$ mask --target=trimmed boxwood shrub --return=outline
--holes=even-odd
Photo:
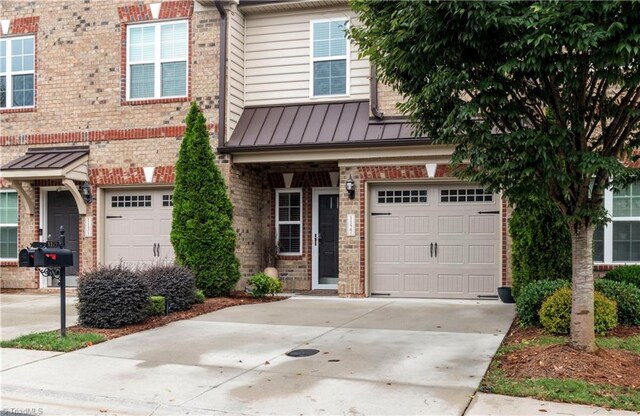
[[[640,265],[624,265],[616,268],[606,273],[604,277],[605,279],[610,280],[622,282],[626,282],[632,284],[640,289]]]
[[[540,321],[542,325],[549,333],[557,335],[564,335],[569,334],[570,329],[572,298],[572,290],[569,288],[561,288],[543,302],[540,311]],[[608,331],[615,328],[618,323],[616,302],[606,297],[598,292],[594,292],[594,329],[597,334],[604,334]]]
[[[79,323],[86,326],[100,328],[116,328],[141,322],[148,317],[149,307],[149,293],[148,288],[139,275],[121,265],[117,266],[101,266],[83,275],[78,282],[78,303]]]
[[[532,197],[528,200],[522,201],[516,206],[509,222],[509,230],[512,240],[512,249],[511,264],[513,281],[512,286],[512,294],[517,301],[522,289],[531,282],[542,280],[571,279],[572,269],[571,238],[568,227],[561,213],[553,203],[541,200],[537,197]]]
[[[621,325],[628,326],[633,326],[640,325],[640,289],[629,283],[602,279],[598,279],[595,283],[595,289],[607,297],[617,302],[618,320]]]
[[[202,290],[198,289],[197,288],[195,295],[195,302],[200,304],[205,302],[206,298]]]
[[[570,282],[565,280],[542,280],[529,283],[523,288],[520,295],[516,301],[516,307],[520,325],[524,327],[537,326],[540,324],[539,317],[540,308],[545,299],[561,288],[566,288],[570,287]]]
[[[144,270],[140,272],[142,278],[148,286],[151,296],[163,296],[168,305],[170,312],[185,310],[189,309],[196,301],[196,289],[194,277],[190,270],[184,267],[171,265],[156,265]]]
[[[282,290],[282,284],[279,279],[268,276],[264,273],[261,272],[251,277],[248,282],[252,288],[251,292],[254,297],[263,297],[268,294],[274,295]]]
[[[165,298],[162,296],[151,296],[150,299],[150,315],[155,316],[159,315],[163,315],[165,314],[166,306]]]

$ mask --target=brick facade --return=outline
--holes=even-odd
[[[126,63],[122,59],[126,44],[126,24],[146,20],[153,22],[148,0],[77,1],[73,0],[24,2],[19,0],[4,0],[0,18],[11,20],[10,36],[20,33],[35,33],[35,75],[37,88],[36,107],[27,112],[0,111],[0,166],[25,154],[28,148],[59,146],[89,146],[88,171],[94,197],[98,190],[118,186],[140,186],[149,187],[174,184],[174,166],[184,130],[184,120],[192,99],[199,103],[213,133],[211,142],[214,147],[217,142],[218,91],[217,85],[219,46],[219,14],[214,7],[194,12],[194,1],[162,1],[159,19],[186,18],[190,25],[188,97],[169,102],[146,101],[123,106],[122,93],[126,80]],[[60,181],[34,181],[24,187],[35,202],[36,215],[28,215],[19,199],[19,247],[23,247],[40,238],[40,189],[44,186],[60,186]],[[98,200],[89,206],[88,214],[92,219],[91,237],[83,238],[84,217],[79,220],[81,272],[97,264],[97,246],[97,208]],[[1,287],[38,288],[39,276],[32,270],[17,268],[15,262],[1,263]],[[151,184],[145,181],[143,167],[155,167]],[[0,181],[0,187],[9,188],[7,181]]]

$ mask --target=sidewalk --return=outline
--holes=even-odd
[[[636,416],[640,413],[618,410],[608,410],[600,407],[563,403],[543,401],[534,399],[481,393],[477,393],[472,402],[464,414],[466,416],[514,415],[558,415],[569,416],[596,415],[619,416]]]
[[[5,293],[0,294],[0,315],[1,319],[0,334],[0,340],[7,340],[30,333],[56,330],[60,329],[60,300],[59,289],[56,293],[44,293],[40,294],[26,293],[17,294]],[[77,317],[76,299],[75,295],[67,293],[66,298],[66,326],[76,325]]]

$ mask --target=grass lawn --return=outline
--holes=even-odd
[[[537,399],[594,405],[604,407],[636,411],[640,411],[640,392],[638,388],[622,387],[609,384],[591,383],[584,380],[575,379],[545,378],[511,378],[506,376],[503,370],[501,361],[507,354],[527,348],[554,345],[568,342],[568,338],[540,335],[532,338],[510,342],[508,338],[498,351],[481,385],[481,391],[490,393],[526,397],[532,397]],[[597,339],[598,347],[605,349],[618,349],[640,354],[640,334],[624,338],[612,337],[601,337]]]
[[[66,337],[61,337],[58,331],[34,333],[18,337],[14,339],[0,342],[0,347],[5,348],[17,348],[52,351],[68,352],[106,341],[107,338],[101,334],[87,332],[85,333],[78,333],[68,332]]]

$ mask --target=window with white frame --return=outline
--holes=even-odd
[[[311,21],[311,52],[312,57],[311,78],[312,82],[311,93],[312,97],[339,95],[347,95],[348,88],[349,46],[345,31],[348,22],[342,19],[334,20]]]
[[[3,191],[0,191],[0,260],[9,260],[16,261],[18,253],[18,241],[17,237],[18,219],[18,206],[17,193],[14,191]]]
[[[127,98],[131,100],[182,97],[187,96],[188,68],[188,23],[184,21],[172,21],[168,22],[133,25],[127,26]]]
[[[8,38],[0,40],[0,108],[10,108],[33,107],[35,100],[35,43],[34,36],[24,36],[20,37]]]
[[[286,190],[276,190],[276,240],[278,243],[279,253],[285,255],[302,255],[302,190]]]
[[[604,226],[598,226],[594,234],[594,261],[608,263],[640,263],[640,182],[637,182],[618,192],[605,191],[605,206],[611,217],[611,221]]]

